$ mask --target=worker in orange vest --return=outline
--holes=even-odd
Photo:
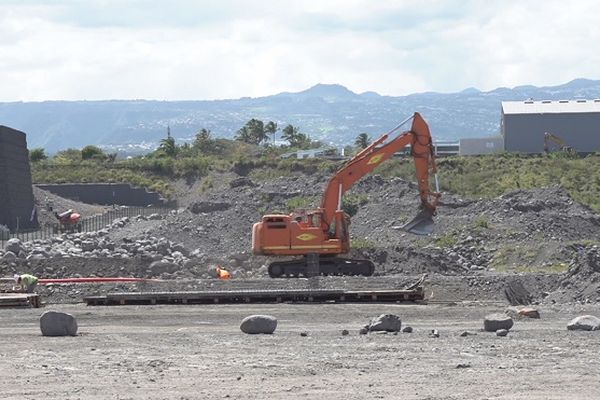
[[[218,279],[227,280],[231,278],[231,276],[230,272],[220,267],[217,267],[216,270]]]

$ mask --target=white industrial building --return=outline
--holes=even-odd
[[[600,99],[589,100],[577,99],[578,100],[540,101],[510,101],[502,102],[501,131],[504,141],[504,149],[508,152],[539,153],[544,152],[544,132],[550,132],[564,141],[565,145],[574,149],[579,153],[588,153],[600,151]]]

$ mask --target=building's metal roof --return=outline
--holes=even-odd
[[[600,99],[586,100],[579,99],[575,100],[566,100],[552,101],[548,100],[538,101],[533,101],[529,100],[525,101],[508,101],[502,102],[502,109],[504,114],[533,114],[556,113],[593,113],[600,112]]]

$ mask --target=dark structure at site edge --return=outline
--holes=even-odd
[[[32,186],[32,181],[25,133],[5,126],[0,126],[0,225],[6,225],[11,231],[34,229],[39,228],[37,214],[34,210],[34,200]]]

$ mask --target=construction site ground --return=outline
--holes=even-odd
[[[517,321],[506,338],[481,330],[483,315],[503,309],[503,305],[496,303],[463,303],[455,305],[353,304],[319,304],[145,306],[91,307],[80,304],[60,306],[60,310],[78,316],[79,337],[41,337],[38,324],[40,309],[7,309],[0,312],[0,377],[3,399],[67,398],[72,399],[260,399],[321,398],[338,399],[591,399],[600,397],[598,332],[567,331],[566,325],[575,314],[600,312],[598,306],[557,305],[540,308],[542,319]],[[360,335],[358,331],[372,317],[383,313],[397,314],[414,333]],[[269,314],[278,318],[278,327],[274,335],[245,335],[238,329],[242,318],[252,314]],[[432,329],[438,330],[439,338],[429,336]],[[464,330],[473,335],[460,336]]]
[[[373,277],[324,277],[316,279],[269,279],[265,267],[271,259],[250,253],[250,228],[265,212],[282,211],[305,200],[317,202],[328,174],[298,175],[265,180],[229,175],[190,184],[178,181],[180,209],[157,220],[134,219],[108,228],[101,236],[77,234],[43,243],[24,243],[22,257],[8,256],[0,265],[0,276],[10,278],[16,273],[32,273],[42,278],[97,277],[123,276],[164,280],[152,283],[77,284],[37,286],[45,307],[0,309],[0,398],[17,399],[61,398],[78,399],[326,398],[331,399],[600,399],[599,332],[567,331],[568,322],[586,313],[600,317],[600,214],[572,199],[564,188],[556,186],[532,190],[520,190],[490,199],[468,199],[446,192],[438,209],[434,234],[428,237],[411,236],[399,229],[418,208],[417,186],[401,180],[369,176],[358,183],[350,193],[360,204],[350,227],[354,249],[349,256],[373,260],[376,267]],[[83,298],[115,292],[300,289],[310,288],[359,290],[404,288],[424,277],[426,305],[404,304],[292,304],[84,306]],[[516,321],[506,338],[482,331],[484,317],[491,312],[504,312],[510,301],[506,294],[512,291],[540,310],[541,319]],[[39,318],[46,309],[72,313],[80,324],[78,337],[41,337]],[[397,314],[413,333],[359,335],[359,330],[372,318],[385,313]],[[280,321],[274,335],[244,335],[240,330],[241,319],[252,314],[271,314]],[[167,263],[154,263],[135,248],[158,247],[165,245]],[[73,208],[86,214],[96,212],[96,207],[53,198],[56,209]],[[229,282],[211,278],[210,271],[216,265],[224,266],[234,275]],[[185,248],[186,260],[176,262],[175,248]],[[93,254],[82,245],[103,246],[103,254]],[[440,337],[429,336],[435,328]]]

